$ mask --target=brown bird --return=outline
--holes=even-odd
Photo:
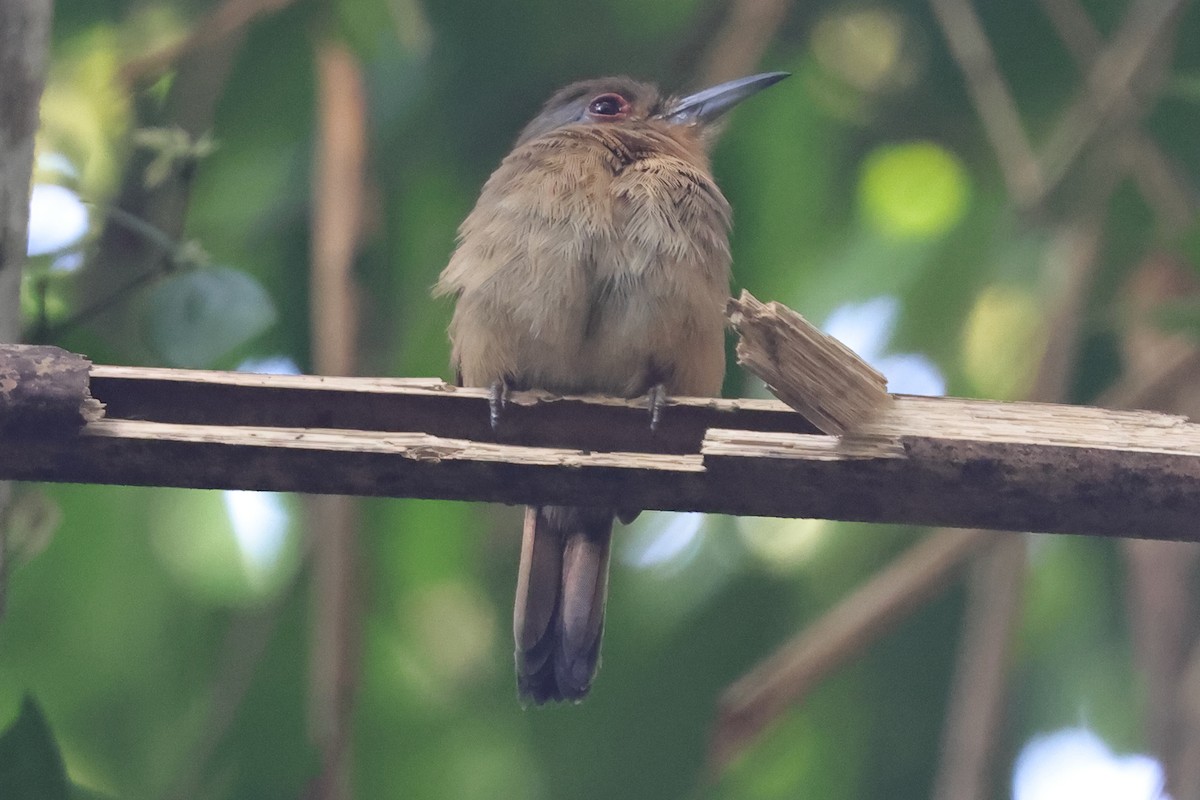
[[[724,374],[724,310],[730,283],[730,207],[712,178],[707,151],[714,134],[713,122],[738,102],[787,76],[777,71],[736,80],[681,98],[663,98],[654,86],[618,76],[574,83],[555,93],[486,183],[477,204],[460,227],[457,247],[434,292],[458,299],[450,328],[453,363],[460,385],[491,388],[492,426],[498,423],[508,390],[537,388],[563,394],[602,393],[631,398],[648,394],[653,428],[667,395],[718,395]],[[607,587],[613,517],[629,522],[637,510],[543,506],[526,509],[514,618],[518,692],[523,701],[580,700],[588,691],[597,668]]]

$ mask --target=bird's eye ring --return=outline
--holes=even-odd
[[[588,106],[588,114],[595,119],[612,120],[625,118],[629,111],[629,102],[619,94],[613,93],[604,93],[593,98]]]

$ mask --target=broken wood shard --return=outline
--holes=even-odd
[[[795,311],[777,302],[764,304],[744,289],[740,297],[729,301],[726,312],[739,337],[736,351],[738,363],[763,380],[774,394],[801,414],[827,435],[841,435],[856,429],[876,416],[890,401],[886,378],[841,342],[817,329]]]

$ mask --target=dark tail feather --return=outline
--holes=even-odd
[[[550,700],[579,700],[587,694],[597,668],[604,620],[613,512],[599,509],[548,506],[527,508],[514,614],[515,656],[519,696],[538,705]]]

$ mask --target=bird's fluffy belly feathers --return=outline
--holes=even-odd
[[[708,174],[699,144],[656,129],[614,131],[605,126],[567,127],[517,148],[492,176],[460,232],[460,244],[440,280],[437,291],[459,295],[451,330],[455,360],[465,385],[485,386],[503,378],[518,385],[564,392],[600,392],[634,396],[661,382],[671,394],[717,394],[724,368],[723,310],[729,286],[728,205]]]

